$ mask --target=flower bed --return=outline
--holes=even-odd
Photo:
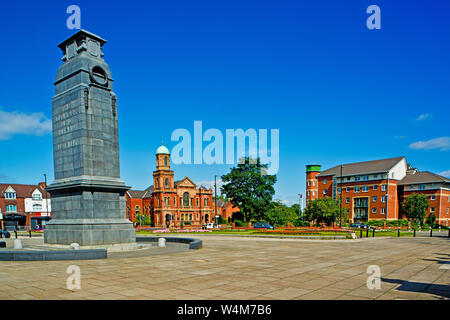
[[[211,232],[211,230],[206,230],[199,228],[186,229],[176,228],[171,230],[167,228],[163,229],[161,229],[153,230],[153,233],[172,233],[170,232],[178,233],[182,233],[199,232]]]

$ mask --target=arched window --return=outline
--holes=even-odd
[[[138,206],[136,206],[135,209],[136,214],[139,213],[140,209],[140,207]]]
[[[43,210],[42,209],[42,205],[40,204],[33,204],[33,211]]]
[[[192,221],[192,214],[189,214],[189,220]]]
[[[169,188],[169,180],[167,177],[165,180],[165,188]]]
[[[166,156],[164,159],[164,166],[167,166],[168,164],[168,160]]]
[[[188,207],[189,205],[189,193],[187,192],[186,191],[183,195],[183,205],[184,207]]]

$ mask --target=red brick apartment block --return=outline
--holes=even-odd
[[[338,165],[322,172],[320,165],[306,165],[306,177],[307,203],[312,200],[328,196],[337,200],[342,199],[343,206],[349,209],[351,222],[366,222],[370,220],[394,220],[402,218],[400,211],[401,204],[408,195],[415,193],[429,194],[430,207],[426,215],[435,212],[438,224],[449,225],[450,215],[450,179],[425,171],[421,172],[407,164],[405,156],[387,159]]]

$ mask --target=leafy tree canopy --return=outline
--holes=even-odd
[[[230,198],[233,205],[238,207],[242,213],[244,220],[248,222],[252,220],[257,221],[263,220],[265,211],[270,208],[272,199],[275,192],[274,185],[276,182],[276,176],[263,174],[268,167],[267,164],[261,164],[260,159],[251,159],[246,157],[238,163],[237,167],[232,168],[229,173],[221,177],[224,184],[221,188],[221,193]]]
[[[288,207],[279,201],[272,202],[271,208],[266,211],[265,214],[264,220],[270,224],[276,226],[283,226],[290,222],[294,223],[298,218],[298,204],[296,209],[294,206]]]
[[[427,195],[423,194],[414,194],[407,196],[402,205],[402,212],[411,220],[415,222],[419,222],[423,224],[429,204],[427,197]]]
[[[315,220],[319,223],[322,222],[328,224],[330,224],[337,220],[339,220],[340,208],[339,202],[329,197],[325,197],[314,200],[309,201],[306,210],[306,215],[308,220],[311,221]],[[344,208],[342,208],[342,218],[344,219],[346,212]]]

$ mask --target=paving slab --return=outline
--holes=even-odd
[[[450,241],[446,238],[396,238],[374,239],[370,241],[338,240],[311,240],[252,238],[195,235],[203,241],[203,249],[175,252],[168,255],[133,256],[100,260],[64,261],[32,261],[0,262],[0,285],[2,289],[0,299],[55,299],[59,300],[74,299],[132,300],[149,299],[183,299],[192,300],[231,299],[235,300],[266,299],[290,300],[295,299],[351,299],[355,300],[376,299],[450,299],[450,269],[446,268],[450,260]],[[66,272],[70,265],[77,265],[81,272],[81,290],[67,290],[66,285],[69,276]],[[379,267],[381,279],[381,289],[368,289],[366,283],[370,275],[366,270],[371,264]]]

